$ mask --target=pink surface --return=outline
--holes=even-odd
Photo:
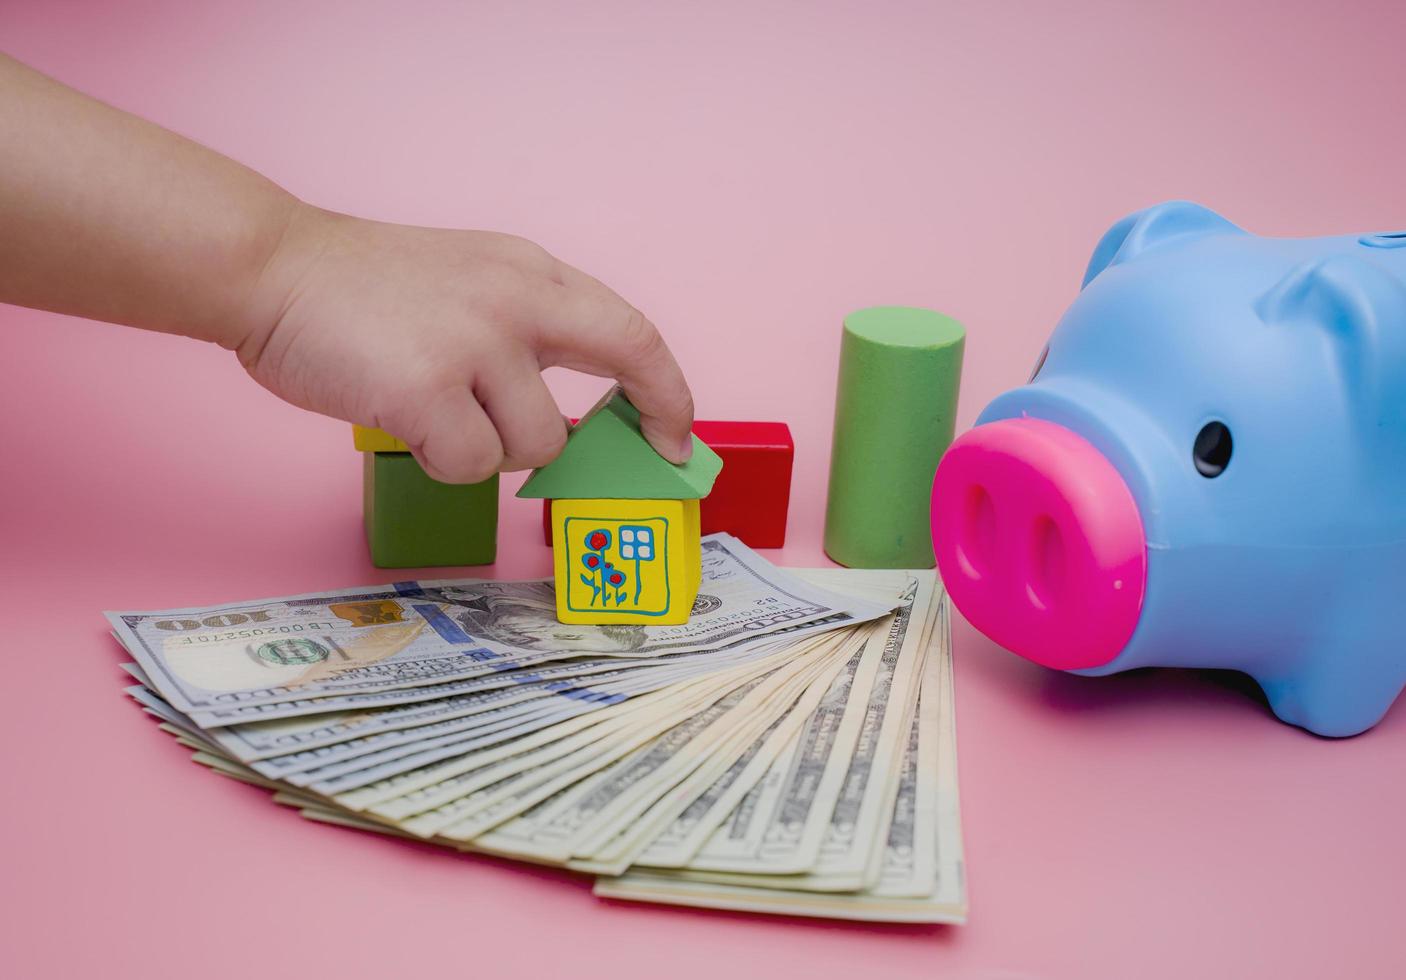
[[[1139,619],[1146,584],[1147,547],[1138,507],[1121,475],[1093,445],[1070,429],[1041,419],[1015,418],[981,424],[956,439],[937,468],[931,496],[933,542],[938,568],[956,606],[985,636],[1039,664],[1058,669],[1090,668],[1111,662],[1124,649]]]
[[[228,354],[186,341],[3,308],[0,335],[5,687],[1,977],[249,977],[960,977],[1401,976],[1406,944],[1399,917],[1406,870],[1406,708],[1357,740],[1326,742],[1274,721],[1250,686],[1222,676],[1161,671],[1090,680],[1045,671],[956,626],[960,758],[972,908],[967,928],[857,926],[599,903],[579,878],[306,824],[256,791],[202,772],[119,693],[123,682],[99,610],[209,602],[398,578],[369,567],[360,537],[358,464],[346,425],[289,409],[246,380]],[[0,37],[8,50],[44,70],[239,157],[321,204],[390,219],[516,230],[609,281],[658,320],[691,376],[702,418],[782,418],[796,434],[796,491],[784,564],[817,564],[840,317],[879,302],[935,306],[970,328],[961,423],[1025,375],[1105,227],[1128,211],[1171,197],[1194,198],[1259,233],[1331,233],[1406,226],[1399,48],[1406,21],[1401,4],[1223,3],[671,3],[9,2],[0,5]],[[506,480],[499,575],[548,573],[534,501],[516,501]],[[601,383],[553,380],[571,414],[589,407]]]

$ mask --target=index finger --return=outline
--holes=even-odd
[[[557,365],[618,381],[641,416],[642,433],[659,454],[673,463],[687,462],[692,451],[693,400],[686,379],[659,331],[643,314],[607,288],[574,269],[564,276],[564,285],[546,292],[536,319],[539,362],[543,367]]]

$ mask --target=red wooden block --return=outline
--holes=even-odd
[[[784,547],[794,451],[794,446],[788,425],[776,422],[696,421],[693,432],[723,459],[723,468],[710,494],[700,502],[701,533],[729,532],[755,549]],[[546,543],[551,545],[550,501],[543,501],[543,527]]]

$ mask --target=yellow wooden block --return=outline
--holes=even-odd
[[[699,500],[684,501],[687,536],[686,540],[691,552],[686,558],[687,567],[691,574],[690,606],[701,585],[701,505]]]
[[[557,499],[552,502],[557,616],[562,623],[587,624],[630,623],[672,625],[686,623],[700,584],[701,568],[700,522],[698,500],[600,499]]]
[[[357,451],[364,452],[409,452],[407,445],[400,440],[379,429],[360,426],[353,424],[354,445]]]

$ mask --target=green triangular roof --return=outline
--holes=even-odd
[[[693,453],[687,464],[674,465],[659,455],[641,433],[639,412],[616,385],[570,431],[565,447],[554,461],[533,471],[518,492],[517,497],[561,499],[603,498],[642,499],[698,499],[708,495],[723,464],[719,456],[694,435],[692,439]]]

